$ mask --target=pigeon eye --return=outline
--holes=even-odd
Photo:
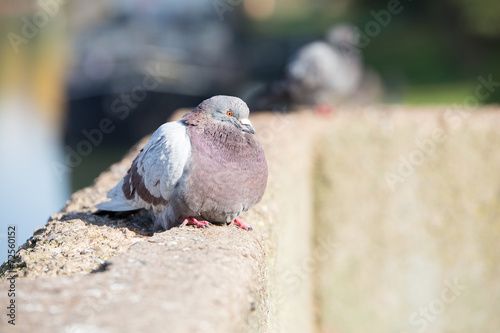
[[[227,116],[232,117],[233,115],[232,111],[228,111],[226,112]]]

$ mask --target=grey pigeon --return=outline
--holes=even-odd
[[[356,47],[358,36],[352,27],[348,25],[340,25],[331,29],[327,34],[326,41],[317,41],[304,45],[293,57],[286,69],[286,80],[290,97],[293,102],[300,104],[331,104],[348,101],[352,98],[361,83],[363,73],[361,56]]]
[[[259,109],[266,109],[282,104],[314,105],[316,110],[323,114],[331,112],[330,106],[341,103],[355,103],[362,104],[380,100],[383,94],[383,87],[379,76],[375,71],[364,69],[361,51],[358,46],[360,34],[355,27],[349,24],[339,24],[330,29],[326,34],[325,40],[312,42],[301,47],[291,58],[286,66],[284,78],[272,84],[270,88],[252,98],[252,107]]]
[[[144,208],[150,212],[154,221],[155,229],[162,228],[167,229],[187,223],[191,223],[201,227],[207,226],[208,222],[223,223],[234,223],[245,229],[250,229],[238,216],[241,212],[246,211],[260,201],[266,188],[268,173],[266,159],[261,145],[254,136],[255,131],[249,119],[249,109],[241,99],[229,96],[215,96],[202,102],[192,111],[184,115],[181,121],[165,123],[156,130],[149,141],[136,157],[127,173],[121,180],[106,196],[112,200],[96,205],[98,209],[106,211],[129,211]]]

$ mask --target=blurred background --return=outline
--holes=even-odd
[[[287,64],[301,47],[313,41],[323,39],[329,28],[337,24],[349,23],[361,34],[356,54],[362,57],[362,62],[376,74],[382,92],[374,102],[418,104],[460,104],[476,89],[479,75],[500,80],[500,3],[495,0],[397,1],[337,0],[269,0],[71,1],[67,0],[17,1],[1,1],[0,6],[0,157],[1,202],[3,210],[0,234],[2,245],[0,260],[6,260],[6,231],[9,224],[18,225],[18,245],[22,244],[51,214],[59,210],[72,192],[89,185],[95,177],[112,163],[119,160],[130,146],[164,122],[175,109],[195,106],[205,98],[217,94],[237,95],[250,101],[286,76]],[[498,89],[481,103],[500,102]]]

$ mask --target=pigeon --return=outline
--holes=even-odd
[[[304,46],[294,55],[286,68],[286,79],[291,99],[298,104],[331,104],[345,101],[350,99],[360,84],[363,72],[361,56],[356,48],[358,38],[353,28],[348,25],[341,25],[333,28],[326,34],[326,41],[315,41]]]
[[[199,227],[205,227],[213,223],[233,223],[246,230],[251,230],[250,226],[243,222],[238,216],[249,209],[261,200],[267,184],[268,172],[267,163],[262,146],[256,138],[254,129],[249,119],[249,110],[245,102],[236,97],[219,95],[208,99],[199,104],[194,110],[185,114],[181,120],[164,124],[155,131],[147,144],[140,151],[126,174],[115,187],[111,189],[107,195],[111,200],[95,205],[99,210],[117,212],[138,210],[144,208],[151,213],[155,230],[163,229],[167,230],[178,225],[193,224]]]
[[[255,108],[265,108],[278,102],[285,102],[301,105],[314,105],[321,114],[323,109],[327,109],[332,105],[349,102],[366,103],[376,99],[381,85],[377,75],[374,71],[366,72],[363,67],[363,62],[361,52],[358,47],[359,34],[351,24],[339,24],[330,29],[326,34],[325,39],[309,43],[300,48],[291,58],[285,68],[284,78],[271,86],[271,91],[258,99],[255,104]],[[371,87],[377,85],[377,90]]]

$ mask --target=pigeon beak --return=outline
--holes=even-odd
[[[243,126],[243,131],[250,132],[248,133],[255,134],[255,130],[251,123],[249,119],[244,119],[240,120],[240,122]]]

